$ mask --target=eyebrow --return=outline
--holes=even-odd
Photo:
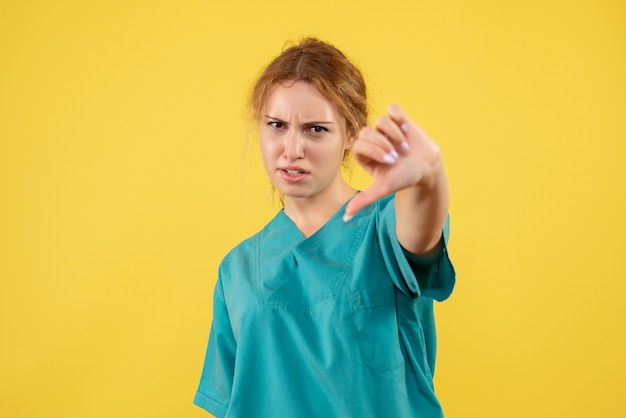
[[[304,125],[327,125],[334,124],[334,122],[330,121],[311,121],[309,122],[305,122]],[[279,118],[274,117],[269,115],[265,115],[266,118],[276,121],[282,122],[284,123],[285,121]]]

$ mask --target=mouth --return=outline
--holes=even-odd
[[[286,168],[279,168],[282,178],[289,182],[295,183],[303,180],[309,173],[309,172],[301,168],[297,167],[290,167]]]
[[[291,176],[298,176],[302,175],[307,173],[305,172],[300,170],[290,169],[283,169],[282,171],[288,175]]]

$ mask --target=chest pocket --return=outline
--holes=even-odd
[[[378,372],[383,372],[399,368],[405,364],[401,350],[396,308],[396,290],[394,285],[386,286],[356,291],[351,294],[351,304],[353,320],[357,331],[361,358],[362,362]]]

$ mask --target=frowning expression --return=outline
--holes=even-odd
[[[286,198],[310,198],[322,196],[342,186],[341,165],[345,150],[353,144],[346,134],[345,121],[334,104],[329,101],[312,84],[302,81],[291,81],[284,83],[277,83],[271,89],[259,122],[259,136],[262,158],[265,169],[271,181]]]

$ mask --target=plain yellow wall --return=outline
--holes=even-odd
[[[626,181],[626,7],[623,1],[326,1],[37,1],[0,3],[0,417],[111,418],[208,416],[191,403],[200,373],[210,324],[212,292],[219,261],[231,247],[260,228],[278,209],[268,202],[268,187],[252,142],[244,154],[244,95],[261,66],[280,51],[285,41],[312,34],[337,44],[362,67],[370,86],[373,117],[391,102],[399,102],[442,147],[452,189],[452,253],[459,277],[453,298],[437,307],[440,347],[436,377],[437,392],[450,418],[603,417],[626,416],[623,400],[626,371],[625,245]],[[359,170],[352,175],[358,187],[367,183]]]

